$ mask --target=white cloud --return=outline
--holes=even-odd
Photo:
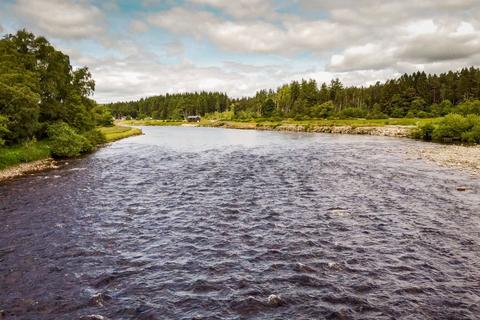
[[[353,28],[324,20],[314,21],[304,21],[297,19],[285,19],[283,25],[259,20],[252,21],[234,20],[226,20],[206,11],[194,11],[179,7],[149,15],[148,19],[149,23],[175,33],[191,35],[200,40],[206,39],[223,49],[238,52],[272,53],[289,55],[296,52],[311,50],[317,53],[321,53],[325,50],[332,50],[343,44],[357,41],[362,37],[362,33]]]
[[[102,24],[104,16],[100,9],[89,2],[84,0],[17,0],[13,7],[14,11],[32,26],[38,28],[40,32],[50,36],[61,38],[74,39],[91,37],[103,32],[104,28]]]
[[[440,72],[472,65],[480,66],[480,3],[476,0],[384,0],[294,0],[294,10],[291,2],[280,0],[187,0],[180,2],[172,0],[142,0],[139,11],[133,13],[129,11],[127,19],[118,23],[126,12],[117,0],[17,0],[11,5],[0,3],[2,25],[11,33],[12,26],[24,26],[31,30],[54,38],[54,43],[69,53],[76,64],[90,66],[97,83],[97,98],[101,101],[123,100],[161,93],[196,90],[216,90],[228,92],[232,96],[252,95],[259,89],[274,88],[286,82],[308,78],[329,82],[331,78],[338,77],[347,85],[364,85],[418,70],[429,72]],[[89,47],[82,48],[80,42],[61,39],[93,39]],[[6,21],[10,13],[16,21]],[[217,58],[210,66],[204,61],[212,61],[213,57]],[[93,47],[96,58],[89,51]],[[201,56],[208,53],[214,55],[207,57]],[[108,21],[116,24],[108,27]],[[149,31],[147,35],[138,34]]]

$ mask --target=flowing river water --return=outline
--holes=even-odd
[[[0,311],[0,319],[79,319],[88,315],[98,315],[110,319],[480,319],[480,180],[460,171],[442,168],[419,159],[408,159],[407,149],[421,146],[423,142],[382,137],[289,133],[182,127],[144,127],[145,135],[126,139],[112,144],[87,157],[71,161],[62,168],[0,184]],[[468,188],[463,193],[456,189],[460,186]]]

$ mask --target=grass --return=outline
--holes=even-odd
[[[117,126],[109,127],[103,127],[98,129],[104,134],[107,141],[107,142],[111,142],[115,141],[132,136],[138,135],[142,135],[142,130],[138,128],[134,128],[115,125]]]
[[[119,125],[134,126],[178,126],[187,122],[182,121],[172,120],[122,120],[124,121],[119,121],[115,122]]]
[[[284,119],[280,120],[264,118],[260,118],[256,119],[224,121],[225,120],[207,120],[203,119],[198,123],[193,123],[202,126],[221,126],[225,123],[229,123],[229,127],[248,128],[255,126],[271,127],[273,128],[282,125],[315,126],[350,126],[354,127],[395,125],[414,126],[422,125],[436,120],[437,118],[426,119],[412,118],[369,119],[320,119],[302,120]],[[136,126],[177,126],[187,123],[183,121],[159,120],[129,120],[125,121],[119,121],[118,124]]]
[[[50,147],[46,141],[31,141],[21,145],[6,147],[0,147],[0,170],[17,164],[30,162],[45,159],[50,158]]]
[[[26,163],[39,160],[46,159],[51,157],[51,149],[48,140],[43,140],[41,141],[32,141],[24,143],[20,145],[0,147],[0,170],[22,163]],[[142,134],[141,129],[121,126],[115,126],[111,127],[102,127],[98,129],[105,135],[107,142],[111,142],[128,137]]]

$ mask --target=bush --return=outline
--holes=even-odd
[[[428,141],[432,140],[432,134],[435,128],[433,124],[431,123],[427,123],[422,125],[421,125],[414,130],[412,134],[412,137],[416,139],[420,139]]]
[[[87,138],[90,143],[94,146],[95,146],[106,143],[107,142],[106,139],[105,135],[100,131],[96,129],[90,131],[88,131],[82,134],[85,138]]]
[[[455,108],[455,112],[467,116],[465,115],[473,114],[480,115],[480,100],[470,100],[460,104],[456,107]]]
[[[434,123],[428,123],[418,127],[413,133],[413,137],[418,139],[439,141],[440,142],[455,142],[480,143],[480,116],[476,115],[463,116],[458,114],[448,114],[448,115]]]
[[[58,122],[49,126],[47,130],[47,134],[50,141],[51,151],[52,156],[56,158],[65,158],[78,156],[82,153],[92,151],[94,147],[90,141],[85,137],[76,133],[76,132],[73,128],[62,122]]]
[[[363,109],[359,108],[355,108],[349,107],[350,108],[346,108],[340,111],[337,115],[340,119],[357,118],[365,118],[367,115],[366,111]]]
[[[432,139],[438,141],[462,141],[462,133],[468,132],[471,127],[469,122],[467,118],[461,115],[457,114],[449,114],[440,120],[437,125],[434,129],[432,133]]]
[[[368,119],[386,119],[390,118],[384,113],[380,111],[372,111],[368,113],[366,117]]]

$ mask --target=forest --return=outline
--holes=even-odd
[[[298,120],[325,118],[347,119],[352,118],[370,118],[368,119],[415,117],[421,118],[438,117],[455,112],[480,114],[480,103],[474,101],[480,98],[480,69],[472,67],[435,75],[418,72],[411,74],[405,74],[397,79],[393,79],[365,87],[345,87],[339,79],[333,79],[329,84],[323,83],[319,86],[315,80],[293,81],[274,90],[260,90],[252,97],[232,99],[223,93],[208,92],[162,95],[141,99],[137,101],[113,103],[106,106],[116,118],[127,117],[141,119],[147,117],[155,119],[181,119],[189,115],[203,115],[230,111],[234,119],[243,120],[262,117],[271,118],[290,118]]]
[[[0,40],[0,145],[12,146],[42,140],[48,140],[48,146],[53,156],[63,157],[76,155],[93,150],[95,146],[104,140],[101,133],[95,128],[100,125],[111,125],[113,121],[110,113],[90,98],[95,88],[95,83],[87,67],[73,69],[68,56],[55,48],[43,37],[38,37],[24,29],[14,34],[7,35]]]

